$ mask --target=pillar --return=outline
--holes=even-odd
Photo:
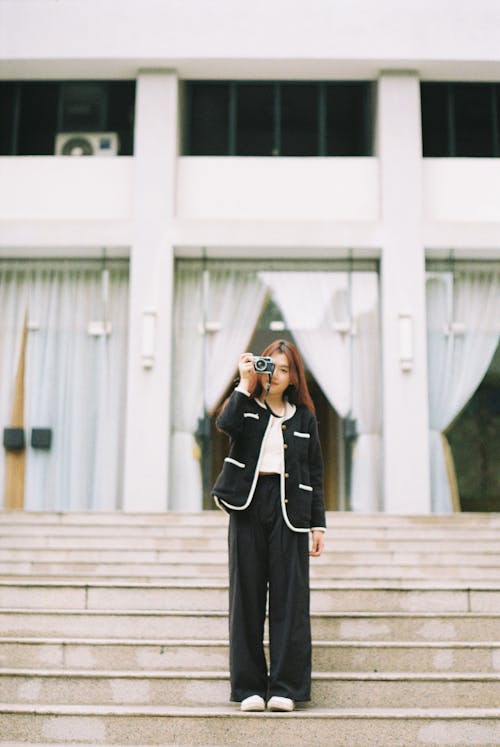
[[[412,72],[388,72],[381,73],[378,90],[377,138],[381,178],[381,205],[383,225],[383,242],[381,266],[383,365],[383,443],[384,511],[394,513],[428,513],[430,508],[429,447],[425,299],[425,253],[422,241],[422,164],[420,90],[418,75]]]
[[[174,213],[178,120],[178,82],[176,73],[171,71],[141,71],[137,77],[134,156],[135,164],[133,231],[130,264],[129,333],[125,452],[124,490],[123,509],[133,511],[161,511],[167,508],[168,482],[168,443],[170,416],[171,327],[173,280],[173,249],[169,238]]]

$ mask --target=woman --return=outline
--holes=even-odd
[[[229,534],[229,605],[231,700],[241,703],[241,711],[263,711],[266,706],[271,710],[292,711],[295,702],[310,700],[311,666],[311,641],[309,603],[309,556],[318,557],[322,553],[326,528],[322,486],[322,459],[314,407],[308,390],[302,360],[294,344],[279,339],[269,345],[261,355],[271,357],[274,370],[271,374],[257,374],[254,369],[254,357],[244,352],[239,359],[240,382],[227,401],[215,424],[230,437],[230,451],[212,491],[216,504],[230,513]],[[268,675],[263,645],[267,590],[269,585],[269,604],[270,671]],[[313,538],[309,551],[309,532]]]

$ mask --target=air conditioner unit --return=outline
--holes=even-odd
[[[111,132],[96,132],[88,133],[73,132],[69,133],[57,133],[55,143],[55,155],[72,156],[117,156],[119,148],[119,138],[117,133]]]

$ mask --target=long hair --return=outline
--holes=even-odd
[[[285,395],[289,402],[296,405],[304,405],[315,415],[315,407],[308,388],[302,359],[298,350],[294,343],[285,340],[279,339],[269,344],[262,352],[261,356],[271,356],[277,353],[283,353],[286,357],[288,361],[290,378],[290,384],[285,391]],[[256,375],[249,388],[250,396],[254,398],[259,398],[262,394],[264,390],[261,376]]]

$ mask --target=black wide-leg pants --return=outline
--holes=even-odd
[[[311,665],[311,640],[309,594],[309,533],[290,530],[285,523],[281,509],[279,475],[260,476],[250,507],[244,510],[231,512],[229,527],[229,567],[230,579],[229,604],[231,700],[238,702],[253,694],[261,695],[265,699],[274,695],[288,697],[295,701],[310,701]],[[263,642],[267,593],[269,589],[269,602],[270,670],[268,674]]]

